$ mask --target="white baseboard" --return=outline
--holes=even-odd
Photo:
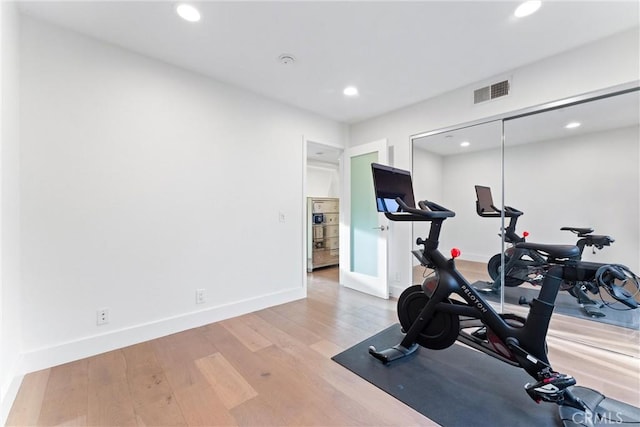
[[[8,416],[14,402],[23,379],[25,375],[19,374],[17,375],[15,370],[16,366],[14,366],[5,373],[9,379],[7,384],[2,385],[0,400],[0,425],[4,426],[6,424]],[[19,360],[17,365],[21,365],[21,360]]]
[[[59,365],[139,343],[215,322],[249,313],[266,308],[304,298],[307,290],[301,287],[231,303],[154,321],[79,339],[29,351],[24,353],[20,373],[23,374]]]
[[[389,287],[390,297],[394,298],[398,298],[403,291],[407,288],[407,286],[403,286],[398,284],[399,285],[392,285]]]

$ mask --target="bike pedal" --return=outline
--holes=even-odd
[[[564,398],[564,393],[567,388],[576,384],[576,380],[572,376],[561,374],[557,374],[544,378],[535,384],[527,383],[525,386],[525,390],[530,397],[537,403],[541,401],[557,403],[562,401]]]
[[[487,338],[487,333],[486,328],[482,328],[480,329],[475,331],[471,333],[471,336],[482,340],[486,340]]]
[[[542,400],[535,392],[533,388],[530,383],[526,383],[524,387],[525,387],[525,390],[530,398],[536,403],[539,404]]]
[[[594,304],[595,305],[587,304],[583,304],[582,307],[585,310],[586,314],[592,317],[597,318],[601,318],[606,316],[605,314],[600,311],[598,306]]]

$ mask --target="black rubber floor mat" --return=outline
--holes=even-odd
[[[403,336],[399,325],[394,325],[333,357],[335,361],[442,426],[449,427],[491,426],[528,427],[562,426],[556,405],[547,403],[537,404],[527,396],[523,386],[532,380],[523,370],[501,362],[487,355],[458,344],[444,350],[432,350],[421,348],[411,356],[385,365],[368,354],[368,346],[373,345],[380,350],[399,343]]]
[[[578,386],[573,388],[573,393],[578,397],[591,409],[590,413],[569,407],[561,407],[559,411],[564,427],[599,427],[617,425],[627,427],[640,427],[640,408],[606,397],[599,392],[588,388]]]

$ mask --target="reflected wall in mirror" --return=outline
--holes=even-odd
[[[587,235],[599,235],[601,242],[615,241],[599,249],[595,246],[585,247],[582,260],[600,263],[623,264],[636,273],[640,273],[640,197],[639,150],[640,92],[632,92],[604,98],[504,121],[504,127],[504,185],[505,203],[524,212],[518,222],[518,231],[528,230],[528,242],[552,244],[576,244],[580,237],[569,230],[560,230],[568,227],[595,230]],[[618,302],[611,307],[602,306],[603,300],[612,301],[601,289],[598,294],[587,291],[580,301],[582,305],[564,291],[559,295],[555,310],[562,313],[578,306],[574,315],[619,326],[638,329],[639,310],[619,311],[628,308]]]
[[[595,228],[594,234],[609,235],[616,239],[612,245],[600,251],[585,250],[584,259],[602,262],[624,263],[636,271],[640,270],[639,187],[639,149],[640,91],[630,93],[588,102],[542,113],[505,121],[505,191],[507,203],[521,207],[525,214],[520,221],[523,227],[532,231],[529,240],[553,243],[576,243],[575,235],[559,228],[569,226]]]
[[[447,254],[452,247],[460,248],[462,253],[458,264],[469,281],[489,281],[486,264],[493,255],[500,253],[501,245],[500,236],[500,218],[482,218],[477,215],[475,204],[476,200],[475,185],[491,186],[494,190],[494,202],[500,206],[502,164],[501,160],[502,126],[501,120],[481,124],[413,139],[413,176],[416,199],[420,200],[427,199],[443,205],[456,212],[456,216],[445,223],[440,242],[441,251]],[[417,237],[424,237],[424,224],[416,223],[414,227],[414,243]],[[419,283],[423,269],[414,266],[414,283]]]

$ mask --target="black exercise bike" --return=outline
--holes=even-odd
[[[527,282],[537,286],[541,284],[548,264],[557,260],[549,260],[547,255],[537,250],[523,247],[517,243],[525,243],[528,233],[524,232],[521,237],[516,231],[517,220],[524,212],[509,206],[504,206],[504,217],[510,220],[504,232],[504,241],[509,245],[504,252],[505,265],[504,282],[505,287],[515,287]],[[597,295],[599,291],[595,276],[589,280],[581,280],[573,282],[564,282],[560,288],[574,296],[587,315],[594,317],[604,317],[605,315],[600,309],[604,306],[604,302],[600,303],[590,298],[586,292]],[[579,238],[576,244],[579,250],[574,259],[580,260],[586,247],[591,247],[594,252],[612,244],[615,240],[609,236],[591,234],[594,230],[590,228],[562,227],[561,230],[571,231]],[[479,216],[486,218],[501,218],[503,211],[494,206],[490,187],[476,185],[476,211]],[[492,285],[483,291],[498,293],[502,285],[501,269],[502,265],[502,254],[499,253],[491,257],[487,265],[488,274],[493,281]],[[626,275],[633,277],[632,273],[625,266],[617,265],[618,269]]]
[[[530,243],[517,243],[529,249],[538,250],[555,260],[567,260],[565,264],[551,265],[547,270],[538,296],[531,301],[527,318],[512,314],[498,314],[457,270],[454,262],[460,251],[452,250],[452,258],[448,259],[438,249],[438,239],[445,219],[455,216],[453,211],[428,200],[420,201],[415,208],[410,172],[374,163],[372,166],[377,207],[391,221],[430,222],[428,239],[417,238],[417,243],[424,249],[412,251],[422,264],[435,271],[435,275],[426,278],[422,284],[409,287],[400,296],[397,304],[398,316],[405,336],[399,344],[382,350],[370,347],[369,354],[386,364],[414,353],[420,346],[437,350],[449,347],[457,340],[506,363],[523,369],[536,381],[525,385],[527,394],[537,402],[543,401],[554,402],[571,410],[591,413],[595,408],[590,408],[572,392],[571,386],[577,384],[573,377],[553,370],[547,357],[546,336],[556,297],[563,281],[574,281],[587,275],[596,275],[595,270],[607,267],[601,264],[587,263],[574,259],[579,255],[579,247],[571,245],[545,245]],[[615,275],[602,272],[600,285],[615,299],[635,309],[638,305],[631,294],[614,284]],[[640,410],[633,415],[640,421]]]

